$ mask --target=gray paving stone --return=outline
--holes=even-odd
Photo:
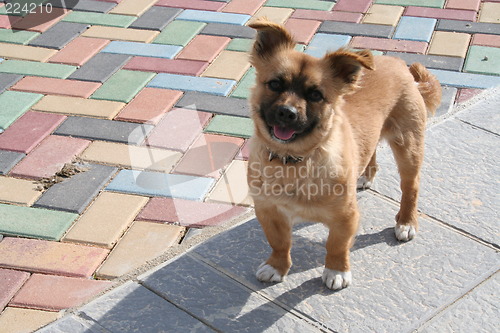
[[[244,99],[223,97],[199,92],[186,92],[182,98],[178,101],[176,106],[179,107],[201,111],[213,112],[214,113],[232,115],[245,117],[249,117],[249,108],[248,101]]]
[[[13,85],[23,77],[22,75],[6,73],[0,73],[0,93],[9,88]]]
[[[178,15],[183,11],[179,8],[163,7],[157,6],[153,6],[129,26],[129,28],[143,29],[154,30],[161,30],[174,19]]]
[[[233,38],[254,38],[256,34],[255,30],[249,27],[231,24],[215,23],[208,23],[203,29],[200,33],[203,34],[208,35],[225,36]]]
[[[132,56],[121,54],[103,53],[99,53],[91,59],[69,76],[68,79],[83,80],[83,81],[104,82],[125,64]]]
[[[434,117],[440,117],[445,115],[449,113],[452,109],[453,108],[456,97],[458,90],[457,88],[444,86],[446,87],[442,87],[442,95],[441,104],[438,109],[437,109],[435,114]]]
[[[457,71],[461,71],[463,66],[464,60],[463,58],[455,57],[440,56],[430,55],[426,55],[409,53],[393,52],[387,52],[387,55],[402,58],[409,66],[413,63],[418,62],[429,68]]]
[[[101,333],[105,332],[105,329],[94,322],[87,321],[82,318],[78,317],[74,315],[68,315],[36,331],[38,333],[69,333],[67,332],[76,333]]]
[[[279,284],[261,283],[254,276],[255,269],[271,253],[257,220],[253,220],[212,238],[194,249],[195,253],[201,257],[210,265],[231,276],[236,276],[240,282],[273,300],[308,316],[313,320],[322,323],[324,328],[339,332],[408,332],[423,316],[438,310],[470,289],[471,282],[488,275],[492,267],[498,266],[498,255],[496,251],[437,223],[424,218],[420,219],[420,232],[415,239],[407,243],[399,243],[395,238],[393,228],[397,206],[368,192],[360,193],[361,224],[351,255],[353,285],[341,291],[333,292],[324,287],[321,280],[325,254],[324,246],[327,235],[327,229],[321,224],[300,224],[295,227],[293,239],[292,259],[295,263],[285,281]],[[232,304],[239,307],[239,301],[235,300]]]
[[[319,26],[318,32],[322,33],[341,34],[353,36],[362,36],[379,37],[388,38],[392,36],[394,30],[393,26],[386,25],[370,24],[362,24],[346,22],[329,21],[325,21]]]
[[[57,49],[61,49],[72,40],[81,34],[85,30],[89,27],[89,25],[77,23],[65,22],[58,22],[58,23],[43,33],[38,36],[29,43],[29,45],[34,46]]]
[[[427,134],[426,141],[425,161],[422,169],[419,204],[419,209],[424,213],[491,243],[499,244],[498,232],[500,225],[497,209],[498,205],[498,188],[495,183],[499,173],[500,157],[496,152],[500,143],[500,138],[496,135],[464,123],[456,119],[451,119],[430,128]],[[398,173],[389,149],[379,149],[377,156],[380,170],[375,179],[373,189],[398,201],[400,197]]]
[[[447,31],[460,32],[471,33],[469,34],[475,33],[496,34],[500,34],[500,26],[494,23],[474,22],[453,20],[449,20],[441,19],[438,23],[435,30]]]
[[[119,121],[82,117],[68,117],[59,127],[54,134],[78,137],[94,140],[101,140],[125,143],[137,145],[143,142],[148,133],[153,129],[154,125],[132,123]]]
[[[0,175],[2,175],[7,174],[23,157],[24,159],[25,154],[18,152],[8,151],[4,150],[0,150]]]
[[[65,8],[80,11],[106,13],[118,4],[111,2],[98,1],[92,0],[78,0],[80,1],[72,0],[65,0],[63,5],[63,0],[50,0],[46,3],[51,3],[54,8]]]
[[[500,320],[498,314],[498,292],[500,289],[500,274],[498,273],[493,276],[438,315],[433,318],[418,331],[431,333],[438,332],[456,332],[471,331],[492,332],[498,332],[500,329]]]
[[[185,255],[150,274],[140,278],[143,285],[157,293],[181,309],[207,322],[218,331],[225,332],[273,332],[282,331],[285,327],[287,332],[321,332],[297,317],[287,313],[284,309],[241,285],[227,276],[188,255]]]
[[[212,329],[144,287],[134,282],[128,282],[123,285],[95,300],[80,309],[81,313],[89,317],[105,328],[112,332],[214,332]]]
[[[461,120],[497,134],[500,135],[500,113],[498,112],[500,105],[500,88],[491,91],[486,99],[482,99],[477,103],[456,115]]]
[[[55,184],[42,194],[42,196],[37,200],[33,206],[57,210],[61,210],[80,214],[88,205],[110,179],[118,170],[113,167],[101,165],[83,164],[82,166],[86,171],[77,174],[60,183]]]

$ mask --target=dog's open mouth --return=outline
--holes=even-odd
[[[276,125],[275,125],[270,128],[271,136],[279,141],[283,142],[287,142],[291,141],[295,138],[298,133],[293,129]]]

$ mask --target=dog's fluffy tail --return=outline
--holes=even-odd
[[[427,70],[422,64],[418,63],[413,63],[409,69],[414,78],[418,85],[418,89],[424,100],[426,107],[430,113],[434,114],[441,102],[442,91],[441,86],[439,82],[436,77]]]

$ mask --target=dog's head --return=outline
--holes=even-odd
[[[256,135],[266,142],[268,146],[283,148],[298,153],[309,150],[318,145],[325,137],[330,129],[335,107],[341,96],[354,91],[364,68],[373,69],[373,57],[369,51],[351,52],[345,49],[330,53],[319,59],[297,51],[292,36],[283,26],[264,19],[260,19],[249,25],[258,31],[251,55],[251,63],[255,67],[257,80],[251,96],[252,116],[256,126]]]

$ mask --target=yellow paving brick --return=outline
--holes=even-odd
[[[46,325],[58,319],[61,315],[57,312],[52,312],[30,309],[7,307],[0,315],[0,332],[33,332]]]
[[[428,54],[435,55],[452,56],[465,58],[470,40],[470,34],[450,32],[438,31],[434,35],[431,42],[429,47]]]
[[[224,175],[220,178],[209,197],[209,201],[235,204],[248,206],[253,205],[253,200],[248,194],[248,186],[246,181],[247,177],[247,169],[248,161],[234,160],[227,169]]]
[[[33,110],[65,114],[89,116],[101,118],[112,119],[124,107],[125,103],[112,101],[88,99],[76,97],[65,96],[45,95],[36,105],[32,107]]]
[[[482,4],[481,10],[479,16],[479,22],[492,23],[500,23],[500,3],[488,2],[486,2]]]
[[[87,161],[116,165],[123,167],[135,169],[143,169],[166,172],[171,171],[173,167],[182,156],[182,154],[178,152],[170,150],[147,147],[100,141],[95,141],[81,154],[80,158]]]
[[[239,81],[246,72],[250,66],[247,53],[242,52],[230,51],[222,51],[220,54],[207,69],[202,76],[221,78],[235,80]]]
[[[263,8],[259,9],[247,23],[247,25],[253,21],[254,20],[261,17],[266,17],[270,20],[277,23],[285,23],[286,20],[292,15],[293,11],[293,10],[288,8],[266,7],[261,7]]]
[[[0,57],[11,59],[15,59],[45,62],[57,52],[56,50],[45,48],[29,46],[14,44],[4,43],[0,43]]]
[[[152,6],[158,0],[123,0],[108,13],[115,14],[129,15],[136,16],[140,16]]]
[[[400,6],[395,6],[374,4],[369,10],[366,14],[363,20],[363,23],[373,24],[390,25],[395,26],[397,25],[402,14],[405,8]]]
[[[145,30],[115,27],[101,26],[94,25],[84,32],[81,36],[85,37],[89,37],[100,38],[111,40],[119,40],[128,41],[143,42],[148,43],[152,41],[159,33],[159,31]]]
[[[170,247],[177,243],[184,228],[179,226],[149,222],[136,221],[112,251],[103,264],[95,274],[100,278],[104,278],[111,279],[125,274],[162,254]]]
[[[74,225],[62,241],[97,245],[102,247],[111,248],[131,224],[136,216],[148,200],[148,198],[134,195],[124,194],[109,192],[103,192]]]
[[[8,177],[0,177],[0,202],[14,203],[19,204],[31,206],[38,198],[42,193],[41,191],[37,190],[37,186],[34,182],[27,180]]]

